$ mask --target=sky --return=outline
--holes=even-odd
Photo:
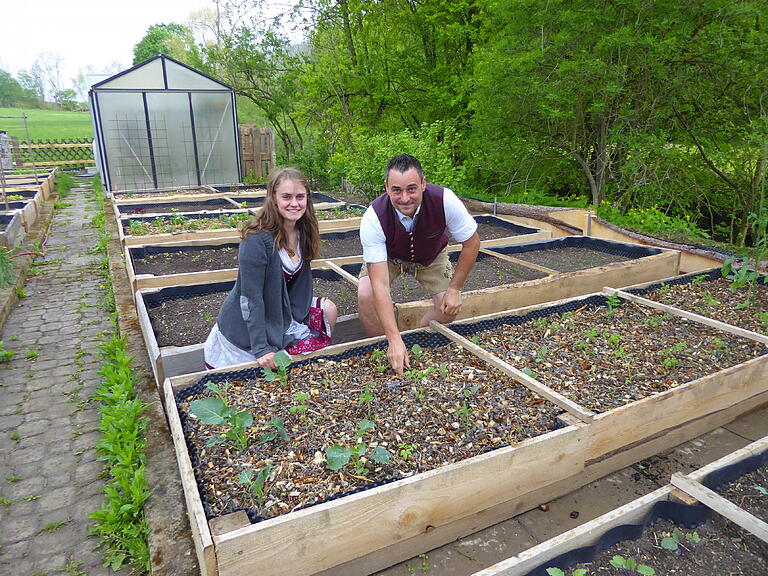
[[[63,71],[61,77],[63,88],[71,88],[71,79],[90,65],[98,73],[118,62],[120,66],[117,71],[132,67],[133,48],[144,36],[152,24],[185,23],[191,14],[205,8],[213,8],[212,0],[134,0],[106,2],[102,0],[13,0],[5,3],[2,13],[3,26],[0,32],[0,68],[16,76],[21,69],[30,69],[39,54],[48,52],[61,55]]]

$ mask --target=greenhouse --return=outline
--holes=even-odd
[[[89,96],[95,138],[94,155],[105,186],[112,190],[132,190],[237,183],[240,178],[235,96],[232,88],[164,55],[160,55],[142,64],[119,73],[92,86]]]

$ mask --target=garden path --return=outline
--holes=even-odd
[[[89,399],[100,381],[97,372],[101,362],[97,346],[110,328],[109,318],[102,305],[101,276],[89,251],[98,237],[89,222],[98,209],[83,187],[72,189],[66,200],[56,206],[44,251],[46,255],[34,262],[28,272],[23,296],[9,315],[0,335],[6,349],[15,352],[12,361],[0,365],[0,542],[0,574],[27,576],[58,573],[98,575],[115,574],[102,566],[102,555],[95,547],[99,540],[88,536],[89,514],[98,510],[103,500],[104,480],[99,477],[103,466],[97,459],[94,447],[99,438],[99,407]]]

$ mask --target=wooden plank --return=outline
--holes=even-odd
[[[197,490],[189,490],[189,486],[196,486],[194,471],[186,446],[184,435],[178,413],[175,406],[174,394],[170,383],[167,379],[164,383],[164,395],[166,407],[174,407],[166,412],[176,454],[177,461],[183,485],[187,487],[184,491],[186,506],[202,576],[217,576],[218,572],[216,553],[201,500]]]
[[[136,289],[162,288],[176,286],[186,286],[195,285],[203,283],[212,283],[237,280],[238,268],[228,268],[226,269],[184,273],[180,273],[164,275],[139,275],[135,277]]]
[[[331,261],[325,260],[324,262],[327,267],[335,272],[352,283],[357,286],[359,282],[359,278],[351,274],[339,266],[335,263]]]
[[[751,533],[768,544],[768,524],[710,489],[678,472],[672,475],[671,484],[685,492],[707,506]]]
[[[550,275],[560,274],[560,271],[548,268],[507,255],[499,252],[495,252],[487,249],[481,248],[480,252],[514,263],[521,266],[543,272]]]
[[[608,295],[615,294],[626,300],[630,301],[665,312],[669,314],[681,317],[742,337],[750,339],[768,345],[768,337],[758,333],[738,327],[707,317],[657,302],[620,290],[608,287],[604,287],[603,292]]]
[[[156,341],[149,317],[142,295],[142,291],[136,291],[134,298],[138,320],[145,343],[155,379],[158,386],[162,383],[165,378],[162,372],[162,366],[160,362],[161,353]]]
[[[430,321],[430,328],[443,335],[491,365],[510,376],[530,390],[554,403],[585,422],[590,422],[595,418],[595,413],[568,399],[564,396],[546,386],[492,354],[455,332],[435,321]]]

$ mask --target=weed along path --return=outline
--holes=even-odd
[[[6,350],[14,352],[11,360],[0,365],[0,574],[13,575],[53,574],[57,573],[99,575],[113,573],[102,565],[103,553],[93,550],[100,540],[88,536],[88,527],[94,523],[86,516],[99,510],[104,499],[103,463],[98,460],[95,446],[99,440],[100,409],[92,399],[101,378],[96,374],[102,363],[97,346],[112,327],[103,305],[102,276],[94,264],[95,256],[87,252],[99,238],[89,223],[99,208],[83,188],[74,188],[65,199],[57,199],[43,257],[32,263],[20,301],[7,318],[0,337]]]

